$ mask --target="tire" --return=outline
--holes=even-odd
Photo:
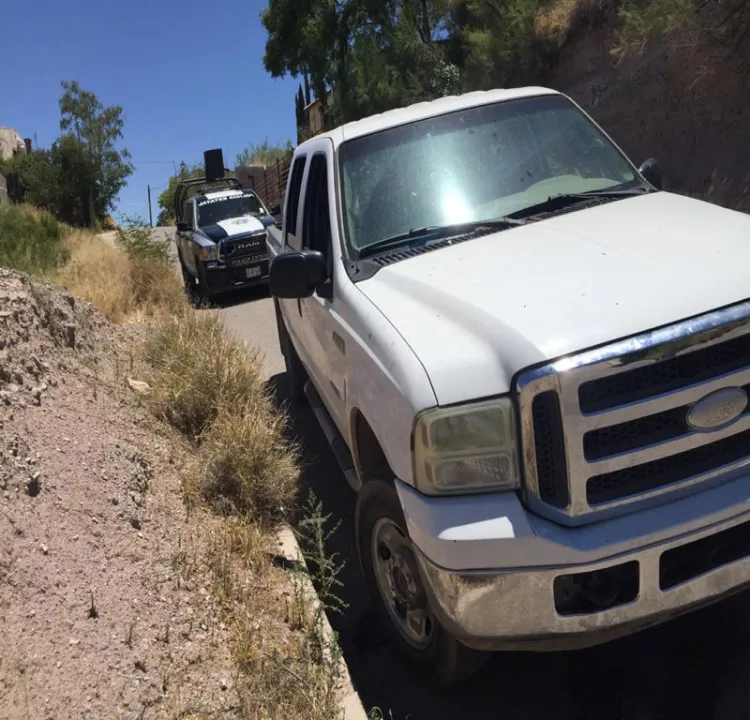
[[[358,495],[356,514],[357,545],[364,579],[378,618],[386,634],[399,652],[411,666],[435,680],[444,688],[451,688],[472,675],[485,663],[489,655],[464,646],[440,624],[430,608],[417,564],[414,548],[408,535],[401,505],[394,485],[380,480],[371,480],[366,483]],[[413,612],[412,622],[422,626],[417,630],[403,619],[404,612]],[[403,595],[401,604],[395,597],[399,592]],[[410,603],[413,609],[404,610]],[[403,602],[403,597],[408,597],[408,603]]]
[[[179,263],[186,294],[191,303],[195,303],[196,291],[195,280],[188,270],[183,260],[181,255],[178,255]]]
[[[196,263],[198,270],[198,279],[199,283],[197,289],[197,293],[199,304],[205,307],[209,307],[213,304],[214,298],[214,294],[211,290],[208,283],[205,267],[203,265],[197,258]]]
[[[287,388],[288,395],[292,403],[296,405],[302,404],[305,398],[304,387],[307,380],[307,375],[285,327],[277,301],[275,301],[276,316],[280,347],[285,360]]]

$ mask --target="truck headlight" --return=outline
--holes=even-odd
[[[216,245],[212,246],[201,246],[199,249],[199,256],[202,261],[215,261],[219,259],[218,247]]]
[[[518,466],[515,419],[512,402],[508,397],[496,400],[450,408],[429,410],[419,415],[414,427],[414,473],[415,485],[418,490],[428,495],[463,494],[490,491],[514,490],[520,486]]]

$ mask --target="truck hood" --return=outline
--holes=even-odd
[[[226,219],[214,224],[202,226],[198,229],[214,242],[217,242],[239,236],[243,236],[264,230],[266,225],[263,220],[252,216],[241,216],[241,217]],[[270,218],[270,222],[273,223],[273,218]]]
[[[750,216],[670,193],[661,192],[610,202],[442,248],[385,267],[357,285],[405,339],[424,366],[440,406],[509,392],[515,372],[532,365],[675,322],[750,298]]]

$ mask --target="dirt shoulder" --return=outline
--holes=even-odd
[[[295,577],[280,567],[275,533],[234,516],[218,516],[199,503],[185,503],[185,477],[195,477],[196,451],[177,431],[154,417],[139,384],[127,382],[136,372],[145,327],[112,325],[88,304],[55,287],[0,269],[0,716],[7,720],[83,718],[175,718],[334,717],[332,697],[342,685]]]
[[[180,465],[184,461],[177,440],[143,409],[121,381],[138,339],[133,331],[112,326],[83,302],[41,284],[36,291],[17,276],[0,271],[0,335],[3,344],[0,391],[0,699],[3,718],[171,717],[190,707],[215,710],[233,705],[231,643],[227,629],[215,621],[207,577],[202,588],[200,574],[184,581],[186,555],[199,552],[181,497]],[[60,332],[76,334],[76,348],[69,348]]]

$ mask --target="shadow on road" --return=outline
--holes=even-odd
[[[212,301],[209,309],[227,309],[261,300],[270,298],[270,292],[267,284],[263,284],[241,290],[219,294]]]
[[[346,483],[309,407],[288,407],[285,376],[280,373],[269,380],[279,404],[289,408],[291,431],[303,447],[303,485],[314,492],[334,521],[342,521],[327,550],[346,562],[342,575],[342,598],[348,605],[343,614],[330,615],[331,626],[337,631],[353,681],[366,709],[380,708],[385,718],[396,720],[452,720],[456,718],[518,720],[739,720],[750,716],[750,595],[744,594],[655,629],[593,649],[562,653],[507,653],[495,655],[475,678],[450,693],[440,692],[407,669],[377,629],[359,573],[354,540],[354,494]]]

